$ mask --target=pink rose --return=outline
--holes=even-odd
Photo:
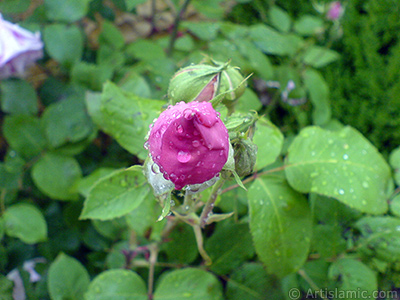
[[[339,1],[335,1],[330,3],[329,9],[327,13],[326,18],[330,20],[335,20],[339,19],[342,15],[343,13],[343,9],[342,5]]]
[[[229,148],[229,137],[228,132],[224,124],[219,117],[219,113],[215,111],[210,102],[200,102],[194,101],[188,103],[180,102],[161,113],[159,117],[151,127],[148,143],[149,150],[153,160],[159,167],[165,178],[173,182],[178,190],[189,184],[199,184],[211,179],[219,173],[225,164],[228,158]]]
[[[33,33],[15,24],[13,24],[3,19],[2,15],[0,13],[0,79],[15,76],[22,77],[25,73],[26,69],[43,56],[43,44],[40,38],[40,33]]]

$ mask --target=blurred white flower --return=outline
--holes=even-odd
[[[23,77],[28,67],[29,67],[37,60],[43,57],[43,44],[39,32],[33,33],[17,25],[4,20],[0,13],[0,79],[7,78],[12,76]]]

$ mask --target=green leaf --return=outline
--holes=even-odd
[[[97,92],[87,91],[85,95],[85,101],[87,110],[89,115],[92,119],[94,123],[98,125],[103,123],[103,115],[100,109],[101,105],[101,93]]]
[[[250,227],[256,251],[260,259],[266,267],[267,272],[283,277],[298,270],[303,265],[307,258],[310,245],[312,224],[311,211],[305,198],[290,187],[282,177],[264,176],[258,177],[250,187],[248,193],[250,213]]]
[[[394,149],[390,155],[389,160],[389,162],[391,166],[394,170],[394,178],[397,185],[400,185],[400,147],[399,147],[395,149]]]
[[[115,269],[117,270],[109,270],[104,272],[99,275],[90,283],[89,288],[85,296],[85,300],[106,300],[110,299],[117,300],[147,300],[148,298],[145,284],[142,278],[134,272],[130,270]]]
[[[29,7],[31,3],[31,0],[4,0],[0,2],[0,11],[4,14],[19,14],[25,12]]]
[[[64,100],[55,103],[48,106],[43,114],[42,119],[45,129],[47,139],[52,147],[55,148],[59,147],[67,143],[75,143],[83,140],[93,132],[94,126],[86,111],[84,100],[79,97],[72,96]]]
[[[332,225],[336,227],[338,226],[343,228],[343,230],[350,226],[358,219],[362,216],[361,212],[350,207],[335,199],[312,193],[309,198],[314,211],[317,212],[314,216],[316,222],[324,224]]]
[[[160,214],[161,208],[155,200],[153,194],[149,192],[143,202],[135,209],[129,213],[125,216],[127,224],[129,228],[135,231],[139,236],[144,236],[148,229],[153,227],[157,220]]]
[[[307,49],[302,57],[302,62],[315,68],[320,68],[325,66],[339,59],[340,57],[339,53],[335,51],[325,48],[318,46],[312,46],[308,48]]]
[[[270,20],[272,25],[277,29],[283,32],[289,32],[291,25],[291,20],[289,15],[286,11],[275,5],[270,8],[269,13]]]
[[[76,185],[76,188],[81,195],[85,197],[88,197],[89,193],[90,190],[97,181],[106,176],[112,173],[117,170],[114,168],[99,168],[94,171],[89,175],[79,180]]]
[[[112,66],[108,65],[102,65],[94,64],[83,62],[77,62],[73,67],[71,73],[71,81],[76,84],[92,90],[100,91],[104,82],[111,79],[113,74],[113,70]]]
[[[162,249],[166,252],[169,262],[173,263],[182,264],[190,264],[196,259],[198,255],[198,251],[197,247],[196,240],[192,227],[185,224],[181,224],[174,228],[174,229],[168,237],[168,242],[163,245]]]
[[[125,0],[126,8],[127,6],[127,11],[131,11],[133,9],[138,5],[146,2],[148,0]]]
[[[205,16],[210,19],[221,19],[224,15],[225,10],[223,8],[220,4],[223,0],[193,0],[192,4],[196,10]]]
[[[246,260],[250,258],[254,255],[254,249],[252,245],[252,240],[249,229],[248,224],[236,224],[229,220],[218,223],[214,234],[205,242],[205,248],[212,261],[212,265],[210,266],[210,270],[220,275],[227,274],[241,265]]]
[[[400,194],[397,194],[390,202],[390,210],[392,214],[398,217],[400,217]]]
[[[328,123],[331,118],[331,107],[329,97],[329,88],[326,82],[322,76],[318,71],[311,69],[307,69],[304,74],[304,78],[303,78],[305,86],[307,89],[309,94],[310,100],[313,106],[312,118],[315,125],[323,125]]]
[[[307,261],[302,269],[303,274],[306,274],[299,278],[299,283],[302,290],[305,291],[316,292],[316,287],[320,288],[327,287],[329,284],[328,275],[328,271],[330,264],[327,260],[320,258],[316,260],[311,260]],[[307,277],[307,280],[303,279]]]
[[[226,295],[228,300],[258,300],[279,299],[283,299],[281,290],[277,286],[279,285],[274,278],[266,273],[262,265],[257,263],[246,263],[231,274],[227,286]]]
[[[346,250],[346,240],[342,236],[343,227],[327,224],[316,224],[313,229],[313,235],[312,248],[319,254],[321,258],[328,258],[337,257],[338,255]]]
[[[5,233],[5,221],[3,217],[0,217],[0,242],[3,238]]]
[[[112,83],[108,81],[104,87],[101,100],[100,112],[96,111],[96,117],[95,122],[102,120],[98,124],[105,132],[113,136],[121,146],[133,154],[137,155],[140,159],[145,159],[149,152],[143,147],[149,126],[154,118],[158,117],[160,108],[166,102],[142,98],[124,91]],[[91,113],[90,108],[88,113]]]
[[[51,153],[47,153],[34,164],[31,174],[33,180],[35,184],[43,193],[52,198],[58,200],[76,200],[78,196],[72,189],[77,180],[81,179],[82,173],[80,167],[76,159]]]
[[[294,54],[298,49],[302,43],[302,39],[294,35],[290,34],[285,35],[278,32],[272,28],[268,26],[262,24],[258,24],[250,27],[250,37],[258,48],[264,52],[268,54],[279,55],[287,55]]]
[[[80,219],[95,219],[106,220],[122,216],[127,214],[140,205],[150,191],[150,187],[146,184],[147,182],[143,174],[140,166],[135,166],[128,169],[114,172],[98,181],[89,192],[88,198],[85,201],[83,210]]]
[[[1,107],[3,112],[15,114],[37,114],[38,110],[37,98],[36,93],[34,89],[27,81],[23,80],[4,80],[0,83],[1,95]]]
[[[45,43],[45,47],[50,56],[64,66],[70,68],[75,62],[79,61],[82,55],[83,51],[83,36],[80,30],[77,26],[73,25],[68,26],[61,24],[53,24],[45,27],[43,35],[43,39]],[[59,1],[66,4],[69,1]]]
[[[96,230],[99,233],[103,236],[113,241],[120,239],[122,234],[124,233],[127,228],[127,226],[125,218],[116,218],[114,219],[105,221],[97,220],[93,220],[92,222],[93,226]]]
[[[11,148],[15,150],[19,154],[25,158],[32,158],[37,155],[41,153],[44,149],[46,145],[46,141],[45,136],[38,118],[32,116],[16,115],[6,116],[4,120],[3,127],[3,132],[6,139]]]
[[[317,34],[323,32],[324,28],[324,21],[321,19],[317,17],[309,15],[304,15],[294,22],[294,30],[298,33],[304,36],[308,36]]]
[[[345,300],[356,299],[364,299],[372,296],[374,291],[376,292],[378,289],[377,279],[375,273],[371,269],[361,262],[352,258],[345,258],[340,259],[336,261],[330,266],[328,275],[331,281],[337,283],[338,287],[338,292],[344,291],[343,295],[347,295],[346,291],[348,291],[348,297],[340,297]],[[362,296],[358,297],[353,296],[355,291],[359,291],[364,292]]]
[[[11,206],[7,208],[4,214],[4,221],[5,231],[8,236],[14,237],[18,238],[25,243],[29,244],[33,244],[47,240],[47,225],[45,220],[40,210],[34,206],[30,204],[24,203],[19,203]]]
[[[283,135],[277,127],[268,120],[264,118],[257,120],[256,126],[256,130],[254,134],[253,141],[258,147],[257,157],[256,161],[255,170],[259,170],[271,164],[276,161],[281,152],[284,138]]]
[[[99,43],[102,44],[106,44],[111,46],[115,49],[120,49],[124,46],[125,42],[124,37],[121,32],[112,22],[105,20],[102,23],[102,30],[99,36]]]
[[[151,60],[161,59],[166,57],[166,55],[163,48],[159,45],[149,40],[145,40],[144,39],[140,40],[137,40],[133,43],[132,43],[126,48],[125,53],[130,56],[136,59],[147,61],[153,61]]]
[[[66,299],[73,300],[81,300],[89,285],[90,280],[88,272],[82,264],[77,260],[61,252],[50,266],[48,274],[48,290],[52,300],[62,300]]]
[[[358,242],[359,248],[366,254],[388,262],[396,262],[400,260],[400,219],[388,216],[381,216],[375,217],[369,216],[361,219],[354,225],[361,233],[361,237]]]
[[[220,28],[220,23],[218,22],[209,22],[204,21],[200,22],[182,22],[182,27],[187,29],[188,30],[201,40],[208,41],[215,39],[217,37],[219,28]]]
[[[193,299],[210,300],[222,300],[222,290],[221,285],[217,278],[213,274],[200,269],[188,268],[176,270],[163,275],[159,281],[154,296],[154,300],[168,300],[172,299],[177,300]]]
[[[89,3],[93,0],[45,0],[44,5],[46,10],[46,14],[49,19],[55,21],[74,22],[80,19],[86,15],[89,9]]]
[[[311,192],[335,198],[347,205],[360,211],[372,214],[381,214],[386,212],[388,208],[387,201],[387,193],[390,193],[393,187],[390,168],[375,147],[358,132],[349,126],[341,130],[333,132],[312,126],[304,129],[294,140],[288,150],[285,172],[291,186],[296,190],[303,193]]]
[[[136,72],[132,70],[132,71],[127,72],[125,75],[118,84],[119,87],[126,91],[134,94],[140,97],[147,98],[151,97],[152,92],[150,87],[149,84],[144,77],[140,75]]]
[[[0,300],[11,300],[15,299],[13,296],[13,282],[10,280],[5,276],[1,274],[0,275]]]
[[[259,99],[257,95],[252,89],[248,88],[247,87],[244,93],[240,98],[240,99],[236,104],[236,110],[243,113],[253,110],[253,111],[257,111],[262,108],[262,104]]]
[[[238,39],[234,41],[240,53],[243,57],[247,59],[250,65],[257,75],[261,76],[264,80],[269,80],[273,78],[273,69],[272,65],[267,56],[258,49],[254,44],[254,43],[248,39]],[[240,103],[243,99],[239,101]]]

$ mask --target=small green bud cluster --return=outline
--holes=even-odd
[[[246,81],[239,71],[239,68],[231,66],[230,63],[222,63],[209,59],[205,62],[197,65],[193,65],[180,69],[172,78],[169,85],[168,93],[168,97],[173,104],[183,101],[186,102],[196,101],[201,102],[206,101],[208,102],[218,96],[222,96],[224,104],[229,105],[229,102],[235,102],[244,92],[247,86]]]

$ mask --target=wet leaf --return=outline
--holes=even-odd
[[[7,235],[21,239],[25,243],[29,244],[33,244],[47,240],[47,225],[41,211],[36,207],[30,204],[25,203],[21,203],[10,206],[6,209],[4,216],[4,223],[5,231]]]
[[[87,199],[86,198],[80,219],[92,219],[107,220],[122,216],[127,214],[140,205],[150,191],[150,187],[146,184],[146,180],[139,165],[129,169],[116,171],[100,179],[89,192]]]
[[[127,150],[143,159],[147,158],[148,152],[143,146],[145,142],[145,137],[149,131],[149,126],[154,118],[158,117],[160,109],[165,102],[161,101],[142,98],[130,93],[124,91],[111,82],[107,82],[104,87],[100,104],[97,97],[94,96],[86,100],[90,101],[89,114],[94,117],[94,120],[101,129],[115,138],[119,144]]]
[[[258,146],[257,158],[256,161],[255,170],[259,170],[273,163],[277,159],[281,152],[284,138],[282,134],[278,128],[273,124],[269,121],[265,119],[259,119],[256,124],[256,130],[253,138],[253,142]]]
[[[31,173],[32,178],[36,186],[45,194],[53,199],[62,200],[77,200],[78,194],[73,189],[75,183],[81,178],[82,174],[80,166],[76,160],[71,157],[63,156],[52,153],[47,153],[36,162],[33,167]]]
[[[65,299],[76,300],[81,300],[88,287],[90,279],[87,271],[81,263],[76,259],[62,253],[60,253],[51,265],[49,269],[48,278],[48,289],[52,300],[61,300]]]
[[[85,295],[86,300],[116,299],[121,300],[148,300],[147,293],[145,284],[142,278],[136,273],[130,270],[115,269],[106,271],[97,276],[90,284],[87,292]]]
[[[331,281],[336,282],[338,288],[337,292],[346,292],[342,294],[344,295],[348,294],[348,297],[344,297],[342,298],[348,300],[353,299],[364,299],[373,295],[373,292],[378,290],[378,286],[377,279],[375,273],[371,269],[361,262],[355,259],[346,257],[340,259],[336,261],[330,266],[329,270],[328,275]],[[354,291],[360,291],[360,297],[354,297]],[[347,290],[350,293],[346,293]],[[363,293],[361,298],[361,292]]]
[[[311,212],[305,197],[291,188],[284,179],[277,176],[269,176],[265,175],[257,178],[250,187],[248,194],[250,213],[250,227],[256,251],[260,259],[264,264],[268,273],[276,274],[279,277],[283,277],[298,270],[305,263],[310,246],[312,225]]]
[[[386,212],[388,208],[387,201],[387,196],[393,188],[390,168],[376,148],[358,132],[349,126],[341,130],[333,132],[316,127],[306,127],[295,139],[289,147],[285,171],[289,184],[296,190],[303,193],[311,192],[335,198],[345,204],[360,211],[372,214],[381,214]]]
[[[200,269],[188,268],[176,270],[163,275],[160,279],[154,294],[154,300],[168,300],[172,299],[181,300],[188,299],[217,300],[222,300],[222,292],[221,285],[217,278],[213,274]]]

